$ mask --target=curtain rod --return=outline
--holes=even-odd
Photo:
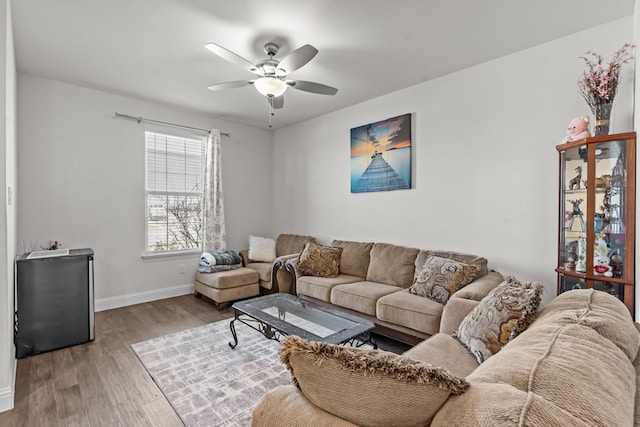
[[[170,126],[180,128],[200,131],[208,133],[212,133],[210,129],[206,129],[188,126],[177,124],[161,121],[140,117],[132,116],[127,114],[123,114],[116,112],[114,114],[114,118],[122,118],[126,119],[135,120],[139,123],[142,122],[152,123]],[[220,134],[224,136],[230,137],[232,135],[227,132],[221,132]]]

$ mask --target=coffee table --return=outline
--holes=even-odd
[[[230,328],[234,341],[228,345],[233,349],[239,344],[234,324],[237,320],[263,334],[266,338],[278,341],[281,336],[294,335],[313,341],[321,341],[333,344],[343,344],[348,343],[358,347],[369,342],[375,349],[377,346],[371,337],[370,331],[374,328],[373,322],[350,314],[334,308],[327,307],[301,299],[289,294],[275,293],[234,303],[232,307],[234,311],[234,317],[230,323]]]

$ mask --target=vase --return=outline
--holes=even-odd
[[[607,135],[609,134],[611,112],[613,104],[611,103],[606,103],[602,104],[598,104],[594,105],[593,112],[595,117],[594,128],[594,136]]]

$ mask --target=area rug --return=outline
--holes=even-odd
[[[291,377],[284,365],[279,362],[278,353],[279,343],[267,339],[258,332],[239,322],[235,322],[239,345],[233,350],[228,344],[232,337],[229,327],[229,319],[134,344],[131,347],[178,415],[187,427],[241,427],[250,426],[252,410],[264,393],[279,385],[291,384]]]

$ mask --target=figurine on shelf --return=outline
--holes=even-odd
[[[609,277],[613,277],[613,270],[611,266],[610,267],[609,249],[608,245],[605,239],[602,235],[597,235],[594,244],[594,274]]]
[[[580,190],[581,186],[582,170],[583,170],[581,166],[577,166],[574,170],[578,173],[577,174],[574,178],[569,181],[569,190],[573,190],[575,186],[576,188],[574,189]]]
[[[594,183],[595,181],[595,187],[593,187],[597,190],[598,188],[606,190],[608,188],[609,188],[612,176],[607,174],[605,174],[600,177],[596,177]],[[588,188],[586,180],[582,180],[582,181],[585,186],[585,188]]]
[[[607,256],[609,252],[609,248],[607,243],[605,239],[602,235],[598,235],[595,239],[594,246],[594,256],[599,256],[603,257]]]
[[[622,278],[623,274],[623,261],[622,254],[621,256],[619,250],[618,250],[613,254],[612,254],[610,258],[610,262],[612,267],[613,277],[620,278]]]
[[[571,217],[565,226],[566,229],[572,230],[574,221],[576,217],[578,218],[580,223],[581,229],[580,231],[586,231],[585,221],[584,220],[583,213],[581,210],[580,205],[583,201],[583,199],[578,199],[576,200],[566,200],[573,205],[572,206]]]
[[[585,289],[585,287],[584,282],[580,281],[580,282],[574,284],[571,289],[574,290],[581,289]]]
[[[565,264],[565,268],[568,270],[575,270],[576,268],[576,262],[578,258],[577,249],[575,244],[570,244],[569,247],[567,258],[567,260]]]
[[[41,249],[44,250],[56,250],[61,248],[63,246],[58,241],[54,241],[53,244],[50,240],[49,243],[50,244],[46,247],[41,246]]]
[[[601,231],[602,229],[602,215],[598,213],[597,212],[594,216],[594,230],[596,233]]]
[[[613,275],[612,267],[610,265],[610,258],[606,256],[595,256],[594,259],[594,274],[603,276],[608,277],[612,277]]]
[[[586,272],[586,241],[584,237],[580,237],[578,241],[578,258],[576,264],[575,270],[582,273]]]
[[[589,118],[585,116],[575,118],[570,121],[567,127],[567,134],[561,143],[564,143],[586,138],[591,136],[589,129]]]
[[[622,159],[622,153],[617,159],[616,163],[612,169],[612,173],[610,181],[610,185],[618,187],[622,186],[626,178],[626,172],[624,168],[623,157]]]
[[[620,298],[619,294],[617,290],[617,285],[610,283],[605,283],[607,282],[603,283],[603,287],[602,291],[603,291],[612,295],[616,297],[616,298]]]

